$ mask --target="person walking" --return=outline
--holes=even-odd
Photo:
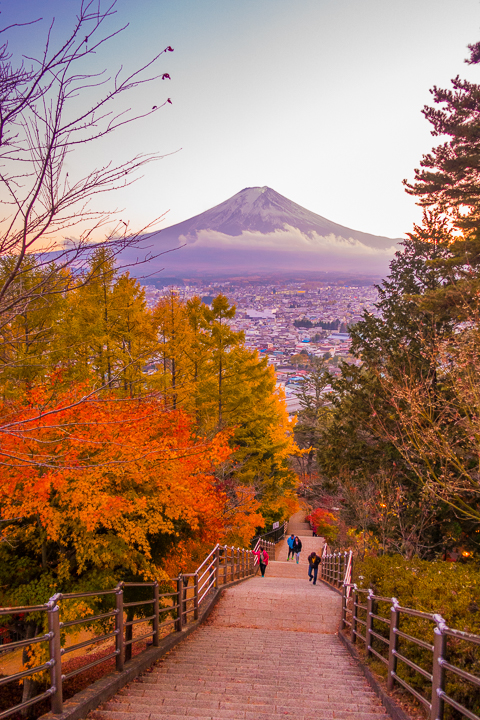
[[[287,540],[288,550],[288,554],[287,561],[289,561],[290,557],[294,558],[294,555],[293,546],[295,538],[294,534],[291,534],[289,538]]]
[[[299,563],[299,559],[300,553],[302,549],[302,543],[299,537],[295,535],[293,546],[293,551],[295,555],[297,564]]]
[[[259,564],[261,572],[261,576],[264,577],[266,568],[268,564],[269,558],[267,551],[260,547],[258,551],[254,551],[253,554],[257,557]]]
[[[313,550],[312,552],[308,557],[309,566],[308,573],[310,583],[313,578],[313,585],[316,585],[319,565],[321,562],[321,557],[316,554]]]
[[[314,525],[312,525],[312,531],[313,537],[317,537],[317,527],[314,523]]]

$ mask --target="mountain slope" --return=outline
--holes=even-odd
[[[267,187],[246,188],[222,203],[196,216],[162,230],[160,234],[150,238],[152,254],[184,245],[181,249],[159,258],[165,270],[185,273],[213,271],[270,271],[290,269],[305,270],[363,270],[376,273],[386,271],[399,240],[377,236],[344,227],[306,209]]]

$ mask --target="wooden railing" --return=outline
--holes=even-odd
[[[2,655],[42,643],[48,643],[48,660],[41,664],[0,679],[0,687],[12,682],[21,680],[48,670],[50,683],[47,690],[26,701],[0,712],[0,720],[39,702],[50,698],[52,713],[63,713],[63,682],[114,657],[117,671],[123,670],[126,657],[131,657],[131,645],[149,640],[154,647],[158,646],[161,638],[172,632],[180,632],[191,621],[198,620],[200,607],[207,599],[212,590],[252,576],[258,571],[257,558],[252,550],[217,545],[193,573],[181,574],[172,581],[172,591],[159,593],[159,582],[130,583],[121,581],[115,588],[108,590],[66,594],[58,593],[42,605],[23,607],[0,608],[0,616],[15,617],[29,615],[39,618],[38,625],[48,626],[48,632],[36,637],[14,642],[1,646]],[[115,641],[111,652],[94,661],[64,674],[62,670],[63,657],[70,653],[108,640]],[[68,611],[68,603],[73,600],[77,601],[84,598],[92,598],[105,601],[112,609],[93,615],[61,621],[62,610]],[[62,636],[69,627],[88,625],[91,629],[92,623],[107,624],[111,622],[109,631],[67,647],[62,647]],[[149,624],[148,632],[134,637],[133,628],[136,624]],[[275,544],[262,539],[261,544],[269,553],[275,553]],[[125,602],[125,591],[130,595],[141,596]]]

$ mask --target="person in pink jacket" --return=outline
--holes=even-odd
[[[268,564],[269,557],[267,551],[260,547],[258,551],[254,551],[253,554],[257,557],[259,564],[261,572],[261,576],[264,577],[266,568]]]

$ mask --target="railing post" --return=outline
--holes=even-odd
[[[443,665],[445,659],[447,647],[447,637],[443,630],[445,626],[445,622],[441,616],[435,615],[437,626],[434,630],[434,643],[433,660],[432,683],[431,710],[430,720],[443,720],[444,714],[444,702],[441,695],[445,689],[445,671]]]
[[[235,579],[235,549],[233,545],[231,548],[232,560],[232,564],[231,581],[233,582]]]
[[[199,612],[199,582],[198,573],[195,573],[194,580],[194,620],[198,620]]]
[[[398,636],[396,632],[399,628],[399,620],[400,612],[398,609],[398,602],[396,598],[392,598],[393,605],[391,609],[389,642],[388,653],[388,668],[387,687],[388,691],[392,691],[395,683],[395,679],[392,675],[396,672],[397,666],[397,659],[396,654],[398,647]]]
[[[342,603],[341,626],[341,630],[345,630],[346,626],[347,604],[347,600],[346,587],[344,584],[342,587]]]
[[[158,581],[155,581],[154,590],[154,609],[153,630],[153,646],[158,648],[159,644],[159,590]]]
[[[358,596],[357,587],[355,583],[353,594],[353,601],[352,624],[352,643],[356,643],[357,636],[356,634],[357,630],[358,604]]]
[[[373,591],[369,588],[367,600],[366,631],[366,651],[367,657],[372,656],[371,649],[372,642],[373,618],[372,616],[373,612]]]
[[[60,596],[56,595],[49,600],[47,613],[48,617],[49,641],[49,652],[51,665],[50,670],[51,685],[53,690],[51,698],[51,709],[53,714],[59,714],[63,712],[62,668],[61,665],[61,642],[60,631],[59,608],[57,602]]]
[[[237,562],[237,571],[238,579],[242,578],[241,577],[240,568],[240,548],[237,548],[237,558],[236,556]]]
[[[215,586],[218,590],[220,583],[220,547],[218,544],[216,548],[215,561]]]
[[[176,582],[177,586],[177,592],[178,614],[176,622],[176,631],[181,633],[183,625],[183,616],[182,612],[183,608],[183,579],[182,575],[179,575]]]
[[[223,579],[223,585],[227,584],[228,578],[228,547],[226,544],[224,547],[223,560],[224,558]]]
[[[122,671],[124,667],[124,620],[123,597],[123,583],[120,582],[117,587],[115,593],[116,614],[115,617],[115,628],[116,632],[115,641],[117,654],[116,657],[116,671]]]

